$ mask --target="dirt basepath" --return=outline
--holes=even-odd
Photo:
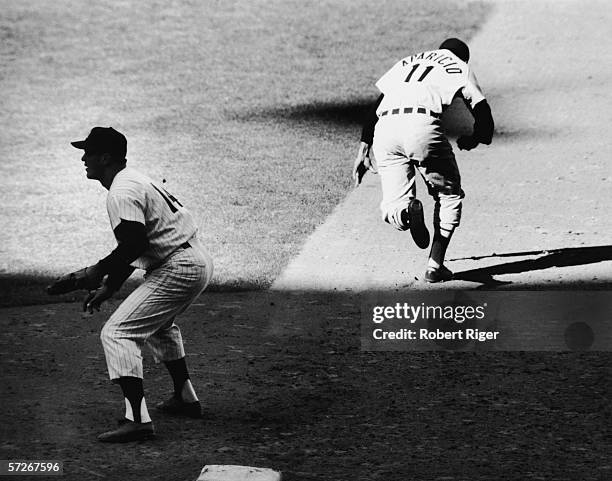
[[[471,481],[508,480],[545,480],[574,481],[610,479],[610,353],[476,352],[361,352],[359,345],[359,295],[319,293],[296,295],[256,292],[250,293],[206,293],[179,320],[188,353],[191,376],[205,406],[204,420],[185,420],[164,416],[151,410],[159,437],[151,442],[108,445],[96,441],[96,435],[111,426],[124,413],[120,390],[109,382],[99,336],[101,326],[119,303],[113,300],[93,317],[81,318],[78,303],[1,309],[0,316],[2,364],[1,459],[51,459],[64,461],[64,480],[132,480],[193,481],[205,464],[237,464],[275,468],[289,481],[404,481],[409,479]],[[152,406],[166,397],[172,386],[163,366],[155,365],[145,350],[145,384],[147,403]]]
[[[606,288],[612,285],[612,248],[609,240],[612,224],[605,202],[612,197],[612,176],[609,163],[612,147],[606,120],[612,107],[612,100],[608,94],[612,55],[609,27],[612,21],[612,11],[606,2],[541,1],[535,2],[496,1],[496,10],[478,35],[470,43],[474,69],[491,104],[496,124],[494,143],[469,152],[456,151],[466,193],[461,227],[457,230],[447,256],[447,265],[462,279],[442,285],[446,289],[501,285],[519,289],[528,285],[546,288],[582,285],[588,288]],[[398,288],[439,288],[420,281],[426,265],[427,251],[419,251],[408,234],[396,232],[381,221],[378,209],[380,190],[378,177],[370,174],[360,188],[352,192],[305,244],[302,251],[273,284],[273,289],[360,290]],[[421,182],[417,187],[430,221],[433,205]],[[460,115],[451,113],[450,124],[456,123]],[[458,131],[451,125],[450,137]]]

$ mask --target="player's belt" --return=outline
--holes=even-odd
[[[150,272],[158,268],[166,262],[172,255],[176,254],[179,250],[183,250],[191,248],[191,244],[188,242],[184,242],[175,250],[163,260],[159,261],[148,268],[147,267],[147,272]]]
[[[381,112],[380,117],[388,115],[403,114],[414,114],[412,113],[421,114],[426,114],[431,116],[435,118],[440,118],[441,114],[422,107],[415,108],[411,107],[405,108],[399,108],[388,110]]]

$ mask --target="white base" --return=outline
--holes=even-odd
[[[267,468],[261,468],[245,466],[229,465],[205,465],[202,470],[199,477],[196,481],[281,481],[281,473]]]

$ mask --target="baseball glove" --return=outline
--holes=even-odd
[[[95,266],[90,266],[60,277],[53,283],[47,287],[47,293],[51,295],[58,295],[68,293],[77,290],[90,290],[97,289],[102,284],[103,276]]]
[[[479,143],[479,142],[473,135],[471,136],[467,136],[463,135],[465,136],[460,136],[457,140],[457,144],[460,150],[466,150],[468,151],[474,149]]]

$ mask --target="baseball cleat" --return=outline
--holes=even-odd
[[[424,216],[422,203],[417,199],[412,199],[409,204],[406,210],[408,215],[410,232],[414,241],[419,248],[424,249],[429,246],[430,239],[430,235],[424,221]]]
[[[198,419],[202,417],[202,413],[201,406],[199,401],[191,402],[185,402],[180,399],[176,395],[172,395],[170,398],[156,405],[157,410],[168,414]]]
[[[97,439],[101,442],[116,443],[120,443],[145,440],[153,438],[155,435],[154,427],[152,422],[144,423],[137,423],[127,420],[125,422],[121,422],[118,428],[114,430],[105,432],[99,435]]]
[[[438,267],[440,268],[435,268],[429,267],[425,274],[425,281],[429,283],[445,282],[453,279],[453,274],[450,270],[443,266]]]

